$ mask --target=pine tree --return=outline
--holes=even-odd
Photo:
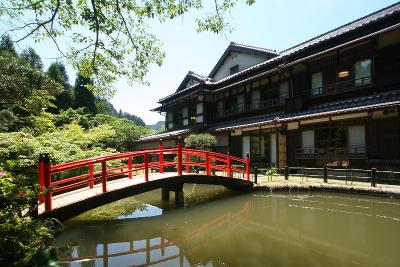
[[[13,42],[9,34],[6,34],[2,36],[0,43],[0,51],[7,51],[15,55],[17,55],[17,53]]]
[[[75,82],[74,91],[75,99],[74,104],[74,108],[84,107],[90,112],[93,114],[97,114],[97,108],[95,102],[95,97],[93,93],[87,89],[85,85],[88,84],[92,84],[92,81],[89,79],[84,77],[80,74],[78,74],[78,75]]]

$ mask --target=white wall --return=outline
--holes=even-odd
[[[363,125],[357,125],[355,126],[350,126],[348,129],[348,138],[349,152],[352,153],[364,153],[365,151],[365,145],[366,141],[365,134],[365,126]],[[364,148],[356,147],[354,146],[360,146]]]
[[[242,156],[244,160],[246,158],[246,154],[249,153],[250,153],[250,136],[242,136]]]
[[[220,80],[228,76],[230,76],[230,68],[236,65],[239,65],[239,71],[243,70],[259,63],[265,61],[267,57],[259,55],[250,54],[237,52],[233,51],[231,54],[226,57],[223,63],[212,78],[216,80]]]
[[[311,150],[306,152],[309,152],[314,153],[314,145],[315,143],[314,130],[305,130],[307,131],[302,131],[302,148],[312,149]]]
[[[193,79],[191,79],[186,83],[185,88],[192,86],[199,83],[199,82]]]

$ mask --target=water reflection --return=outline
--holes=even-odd
[[[178,209],[161,209],[157,200],[160,195],[145,194],[136,199],[137,208],[134,212],[125,210],[125,219],[108,222],[95,221],[91,224],[77,224],[72,221],[57,239],[57,246],[76,243],[64,257],[65,265],[76,266],[347,266],[400,266],[400,256],[397,251],[398,237],[400,233],[400,201],[388,199],[340,194],[271,194],[261,193],[234,195],[228,198],[216,197],[213,192],[212,202],[204,198],[200,205],[197,197],[192,197],[198,202],[188,204],[190,208]],[[154,216],[138,218],[146,214]],[[206,192],[205,187],[199,191]]]

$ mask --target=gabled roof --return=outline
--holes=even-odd
[[[258,47],[231,42],[222,55],[212,70],[209,75],[209,77],[213,77],[216,73],[225,60],[226,57],[233,51],[264,56],[268,59],[273,57],[277,55],[276,51],[274,50]]]
[[[183,79],[181,83],[178,87],[176,91],[177,92],[182,90],[186,88],[185,86],[190,79],[194,79],[195,80],[199,83],[203,83],[212,79],[204,75],[198,74],[192,71],[189,71],[186,75],[184,79]]]

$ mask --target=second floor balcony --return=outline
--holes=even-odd
[[[230,104],[228,108],[219,110],[214,114],[213,119],[219,119],[223,118],[237,115],[266,109],[273,107],[286,105],[285,104],[285,99],[287,99],[287,95],[283,97],[273,98],[262,100],[252,101],[252,103]]]
[[[320,87],[313,88],[309,89],[304,92],[311,97],[316,97],[329,95],[356,90],[373,86],[374,84],[374,77],[372,76],[366,76],[368,77],[363,77],[361,78],[342,81],[339,81],[335,83],[325,85]]]

